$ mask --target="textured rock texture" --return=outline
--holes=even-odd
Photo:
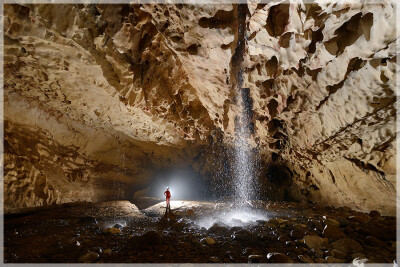
[[[395,214],[396,144],[395,104],[396,100],[395,78],[396,70],[396,33],[394,11],[392,4],[340,4],[330,0],[328,4],[283,4],[271,3],[251,8],[249,21],[246,88],[250,86],[254,103],[255,121],[260,142],[277,160],[282,159],[292,172],[297,193],[293,193],[324,204],[347,205],[363,210],[378,209]]]
[[[158,168],[190,165],[220,191],[231,178],[231,146],[239,112],[234,86],[238,83],[237,73],[242,73],[244,91],[251,110],[253,135],[251,141],[258,163],[256,177],[260,182],[261,197],[291,198],[338,206],[346,205],[364,211],[375,209],[388,214],[395,213],[396,142],[395,109],[396,39],[394,7],[389,1],[378,4],[354,3],[350,5],[339,2],[304,4],[300,1],[277,1],[266,4],[249,4],[240,8],[236,5],[5,5],[4,32],[5,196],[5,211],[13,211],[21,208],[81,200],[130,199],[134,193],[147,187],[153,171]],[[238,31],[240,21],[246,24],[244,34]],[[240,68],[235,63],[244,61]]]

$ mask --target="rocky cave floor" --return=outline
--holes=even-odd
[[[268,215],[264,219],[248,224],[243,224],[239,218],[232,222],[240,225],[231,227],[221,222],[216,223],[208,229],[197,224],[200,219],[211,214],[223,213],[229,205],[225,203],[174,201],[171,206],[173,212],[168,216],[164,216],[164,203],[160,203],[143,210],[138,209],[128,201],[111,201],[113,202],[64,204],[55,208],[16,215],[5,215],[5,237],[4,248],[5,262],[35,263],[46,262],[81,262],[146,263],[156,262],[165,263],[233,263],[261,262],[272,263],[329,263],[352,262],[355,258],[368,259],[367,263],[392,263],[396,258],[396,218],[383,216],[374,211],[368,214],[357,212],[345,207],[340,208],[324,207],[287,202],[255,202],[252,206]]]

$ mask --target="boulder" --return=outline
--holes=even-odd
[[[346,238],[342,238],[344,239],[341,239],[332,243],[331,244],[332,248],[334,248],[340,250],[349,254],[352,253],[359,252],[363,252],[363,249],[361,245],[356,241],[352,239]]]
[[[344,261],[344,260],[336,258],[332,256],[327,256],[325,259],[326,263],[343,263]]]
[[[271,263],[293,263],[293,261],[287,256],[281,253],[278,253],[274,252],[272,253],[268,253],[267,258],[268,262]]]
[[[325,219],[324,222],[325,225],[327,225],[335,227],[340,227],[340,222],[338,220],[334,219]]]
[[[308,235],[303,238],[304,242],[305,245],[310,249],[324,249],[327,247],[328,243],[328,239],[326,238],[322,238],[318,236],[312,235]]]
[[[160,234],[155,231],[150,231],[141,236],[136,236],[132,237],[132,243],[133,241],[135,247],[137,248],[141,248],[154,247],[162,244],[162,238]]]
[[[349,219],[353,221],[357,222],[361,224],[364,224],[370,221],[371,217],[369,215],[365,214],[357,214],[359,215],[350,216]]]
[[[95,261],[99,258],[99,254],[94,252],[90,252],[88,253],[87,253],[81,256],[78,260],[80,263],[90,263]]]
[[[299,255],[298,258],[300,262],[305,263],[314,263],[314,262],[309,256],[305,255]]]
[[[212,237],[208,237],[204,239],[204,242],[208,244],[208,245],[212,245],[216,243],[214,239]]]
[[[291,231],[290,236],[295,239],[301,239],[303,238],[305,234],[305,230],[303,229],[295,229]]]
[[[249,255],[248,258],[248,263],[259,263],[263,261],[261,260],[265,257],[262,255]]]
[[[113,227],[111,228],[105,229],[104,232],[107,233],[113,234],[117,234],[121,233],[121,230],[118,228]]]
[[[340,239],[345,237],[345,235],[338,227],[331,225],[326,225],[323,231],[323,237],[327,238],[332,241]]]

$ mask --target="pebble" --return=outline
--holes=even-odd
[[[376,218],[381,216],[381,215],[378,211],[374,210],[371,210],[369,214],[371,218]]]
[[[349,221],[347,219],[343,218],[339,217],[341,218],[337,218],[337,222],[338,221],[340,225],[338,226],[342,227],[345,227],[349,225]]]
[[[365,214],[360,214],[358,215],[350,216],[349,219],[357,222],[361,224],[364,224],[370,221],[371,217],[369,215]]]
[[[364,259],[367,257],[362,253],[354,253],[350,256],[354,259]]]
[[[278,228],[280,224],[276,219],[270,219],[264,226],[268,228]]]
[[[186,216],[191,217],[193,217],[195,214],[193,210],[194,209],[188,209],[186,212]]]
[[[221,263],[221,260],[217,257],[213,256],[209,258],[209,261],[213,263]]]
[[[295,239],[302,239],[304,237],[305,231],[306,230],[300,229],[295,229],[293,230],[292,230],[290,234],[292,238],[293,237]]]
[[[346,253],[340,250],[336,249],[331,249],[333,250],[330,250],[326,252],[325,251],[325,255],[330,256],[332,256],[336,258],[343,259],[346,257]]]
[[[116,228],[112,227],[114,228],[109,228],[103,231],[106,233],[114,234],[118,234],[122,232],[121,231],[119,228]]]
[[[305,255],[299,255],[298,258],[300,261],[300,262],[305,263],[314,263],[313,261],[309,256]]]
[[[115,228],[121,229],[124,227],[122,225],[117,223],[118,224],[116,224],[112,227]]]
[[[143,246],[147,246],[151,247],[160,245],[162,241],[162,238],[160,234],[155,231],[149,231],[142,236],[141,237],[142,240],[141,245]]]
[[[345,235],[338,227],[331,225],[326,225],[322,233],[323,237],[327,238],[332,241],[340,239],[345,237]]]
[[[269,263],[293,263],[293,261],[287,256],[281,253],[278,253],[274,252],[272,253],[268,253],[267,258]]]
[[[356,241],[352,239],[346,238],[342,238],[344,239],[341,239],[332,243],[331,244],[332,248],[334,248],[342,251],[347,253],[362,252],[363,250],[362,246]]]
[[[209,245],[212,245],[216,243],[214,239],[212,237],[208,237],[203,240]]]
[[[312,235],[308,235],[303,238],[304,242],[309,249],[324,249],[327,247],[328,243],[328,239],[326,238],[322,238],[318,236]]]
[[[316,256],[318,258],[323,258],[324,256],[324,251],[323,251],[319,249],[311,249],[310,252]]]
[[[326,262],[329,263],[343,263],[343,260],[341,259],[336,258],[332,256],[327,256],[325,259]]]
[[[263,256],[261,255],[249,255],[248,258],[248,263],[258,263],[262,262]]]
[[[91,252],[87,253],[81,256],[78,261],[82,263],[90,263],[95,261],[99,258],[99,254],[94,252]]]
[[[313,261],[316,263],[325,263],[326,261],[322,258],[317,258]]]
[[[340,222],[334,219],[326,219],[325,221],[324,219],[324,224],[327,225],[335,227],[340,227]]]
[[[112,250],[108,248],[108,249],[103,250],[103,253],[107,254],[111,254],[112,252]]]
[[[387,244],[385,242],[380,240],[373,236],[367,236],[365,239],[365,243],[373,247],[383,247]]]
[[[228,229],[225,227],[219,225],[219,224],[216,223],[208,229],[209,234],[210,233],[221,234],[227,231]]]

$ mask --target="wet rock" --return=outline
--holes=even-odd
[[[84,263],[90,263],[95,261],[99,258],[99,254],[94,252],[90,252],[88,253],[87,253],[81,256],[78,260],[79,262]]]
[[[304,244],[310,249],[324,249],[327,247],[328,243],[328,239],[326,238],[322,238],[318,236],[310,235],[308,235],[303,238],[303,240]]]
[[[226,251],[226,255],[230,260],[231,261],[232,261],[233,263],[234,259],[230,251]]]
[[[345,262],[341,259],[336,258],[332,256],[327,256],[325,259],[326,262],[329,263],[342,263]]]
[[[362,246],[356,241],[352,239],[346,238],[344,238],[334,242],[331,244],[332,248],[334,248],[350,254],[351,253],[358,252],[362,252],[363,250]]]
[[[371,218],[376,218],[381,216],[381,215],[378,211],[374,210],[371,210],[369,214]]]
[[[91,251],[99,253],[102,253],[103,251],[101,247],[93,247],[92,246]]]
[[[261,255],[249,255],[248,258],[248,263],[258,263],[262,262],[263,256]]]
[[[155,231],[148,231],[148,232],[141,236],[134,236],[131,238],[131,242],[132,242],[134,247],[139,248],[144,248],[157,246],[161,245],[162,242],[162,238],[160,234]]]
[[[310,252],[315,255],[316,258],[323,258],[325,254],[324,251],[323,251],[319,249],[311,249]]]
[[[112,227],[114,228],[109,228],[104,230],[105,233],[116,234],[122,233],[121,232],[119,228],[116,228]]]
[[[319,229],[323,229],[323,226],[321,222],[317,219],[310,219],[309,222],[315,227]]]
[[[112,250],[108,248],[108,249],[103,250],[103,253],[107,254],[111,254],[112,252]]]
[[[156,246],[161,244],[162,240],[162,238],[160,234],[155,231],[149,231],[142,236],[143,240],[143,241],[142,245],[149,246]]]
[[[203,239],[205,243],[209,244],[207,245],[212,245],[216,243],[214,239],[212,237],[208,237],[204,239]]]
[[[295,242],[291,241],[286,241],[285,243],[287,247],[294,247],[296,245]]]
[[[325,225],[327,225],[335,227],[340,227],[340,222],[338,220],[332,219],[325,219],[324,222]]]
[[[395,231],[396,231],[395,227],[389,227],[379,224],[371,224],[363,226],[357,229],[358,232],[368,236],[374,236],[380,240],[388,241],[393,240],[395,240]]]
[[[367,257],[362,253],[354,253],[350,256],[354,259],[364,259]]]
[[[347,206],[345,206],[341,207],[342,210],[347,212],[351,212],[353,210],[351,208]]]
[[[272,253],[268,253],[267,258],[269,263],[293,263],[293,261],[287,256],[281,253],[278,253],[274,252]]]
[[[218,257],[214,256],[213,256],[209,258],[209,262],[214,263],[221,263],[221,261]]]
[[[208,229],[208,232],[211,233],[220,234],[226,232],[228,229],[225,227],[219,225],[219,224],[216,223]]]
[[[284,234],[285,235],[281,235],[278,237],[278,241],[282,243],[286,243],[288,240],[289,242],[289,240],[288,236]]]
[[[309,256],[305,255],[299,255],[298,258],[300,262],[305,263],[314,263],[314,262]]]
[[[309,235],[320,236],[322,232],[323,229],[321,229],[321,231],[316,228],[312,229],[310,229],[305,232],[305,235]]]
[[[248,231],[243,229],[241,230],[240,230],[234,233],[231,237],[233,240],[246,241],[250,239],[250,237],[251,233]]]
[[[276,219],[279,224],[279,228],[283,228],[287,226],[289,223],[289,221],[285,219],[279,218],[277,219]]]
[[[239,231],[243,229],[242,227],[236,226],[235,227],[231,227],[228,231],[227,234],[232,235],[234,233]]]
[[[350,216],[349,219],[353,221],[355,221],[361,224],[364,224],[370,221],[370,219],[371,219],[369,215],[365,214],[357,214],[359,215]]]
[[[326,256],[332,256],[336,258],[343,259],[348,255],[344,252],[340,250],[336,249],[331,249],[333,250],[330,250],[326,252],[325,253]]]
[[[337,218],[338,223],[339,221],[340,227],[345,227],[349,225],[349,221],[347,219],[343,218],[339,217],[341,218]]]
[[[290,236],[295,239],[301,239],[303,238],[305,234],[305,230],[303,229],[295,229],[291,231]]]
[[[280,224],[278,220],[276,219],[270,219],[264,226],[268,228],[278,228]]]
[[[242,254],[247,256],[250,255],[256,255],[261,254],[263,253],[259,250],[254,248],[246,247],[242,252]]]
[[[78,223],[81,224],[96,224],[98,223],[96,219],[96,218],[89,216],[85,217],[83,217],[79,219]]]
[[[373,236],[367,236],[365,239],[365,243],[369,245],[369,246],[376,247],[383,247],[387,244],[385,242],[380,240]]]
[[[185,214],[187,217],[193,217],[195,214],[193,210],[194,209],[188,209]]]
[[[337,240],[341,238],[345,237],[345,235],[338,227],[331,225],[326,225],[322,233],[323,237],[327,238],[330,240]]]
[[[121,229],[124,227],[122,225],[117,223],[118,224],[116,224],[112,227],[115,228]]]
[[[316,258],[315,260],[314,258],[314,263],[325,263],[326,261],[322,258]]]

